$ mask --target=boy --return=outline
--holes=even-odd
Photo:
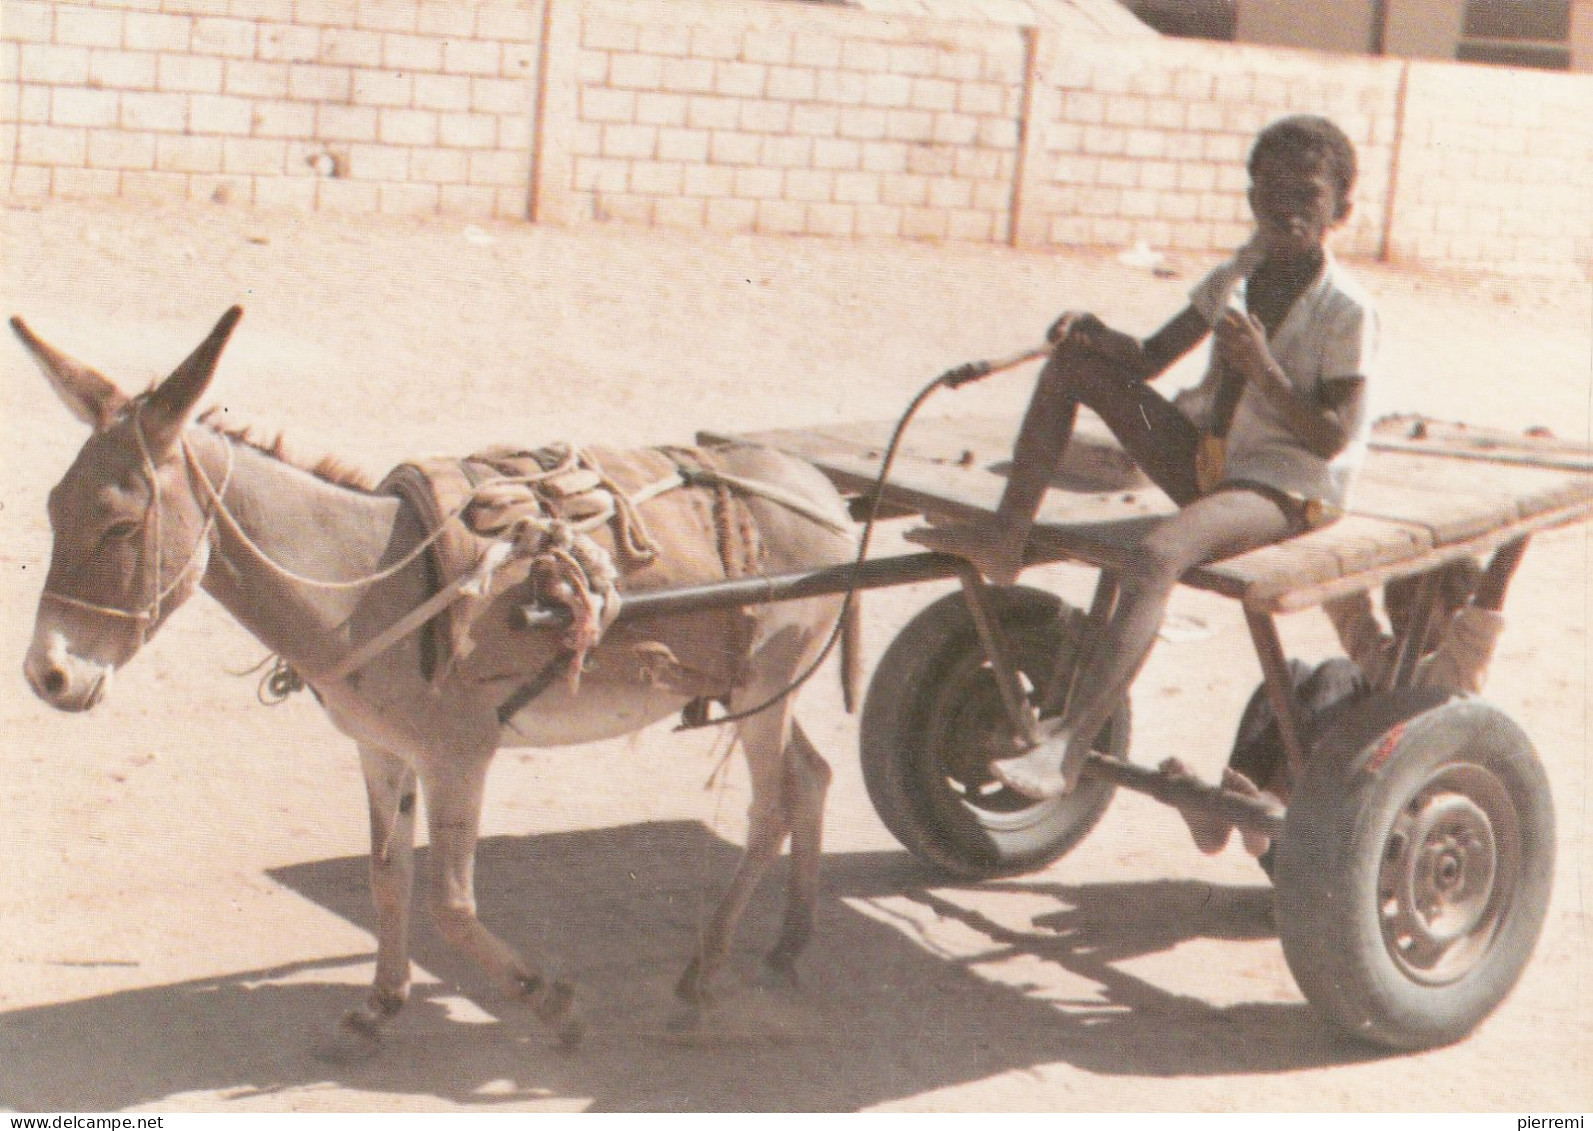
[[[1419,649],[1410,684],[1415,688],[1430,688],[1460,696],[1481,693],[1504,622],[1501,612],[1506,592],[1525,550],[1525,539],[1503,545],[1484,568],[1467,557],[1432,571],[1438,583],[1438,605]],[[1291,660],[1297,694],[1305,711],[1308,737],[1325,711],[1376,689],[1396,656],[1395,641],[1408,625],[1424,574],[1391,581],[1384,589],[1384,607],[1395,635],[1383,631],[1366,590],[1331,600],[1323,605],[1347,656],[1328,660],[1312,668]],[[1287,796],[1286,753],[1269,704],[1259,691],[1246,709],[1229,763],[1222,774],[1223,787],[1235,792],[1281,800]],[[1231,827],[1220,817],[1200,810],[1182,811],[1197,848],[1209,855],[1220,851],[1230,839]],[[1246,831],[1243,835],[1246,850],[1259,858],[1270,848],[1270,838]],[[1165,774],[1190,776],[1190,772],[1178,759],[1167,759],[1161,767]]]
[[[1456,694],[1480,694],[1504,623],[1502,609],[1506,591],[1524,553],[1526,542],[1518,541],[1501,546],[1484,569],[1471,559],[1462,559],[1435,571],[1440,585],[1438,611],[1428,626],[1427,639],[1421,642],[1412,681],[1415,686],[1438,688]],[[1361,670],[1370,686],[1378,686],[1394,656],[1394,637],[1383,631],[1373,612],[1370,597],[1365,591],[1326,602],[1323,606],[1347,655]],[[1422,574],[1388,583],[1384,593],[1384,607],[1395,633],[1401,632],[1410,618]]]
[[[1191,292],[1190,306],[1143,343],[1107,327],[1091,314],[1064,314],[1050,331],[1056,346],[1040,377],[1014,448],[1013,468],[995,517],[987,524],[925,528],[908,535],[925,546],[966,558],[995,584],[1010,584],[1021,570],[1024,544],[1041,500],[1071,436],[1078,405],[1085,404],[1101,416],[1133,458],[1181,508],[1148,531],[1132,564],[1122,572],[1119,600],[1097,652],[1080,675],[1070,708],[1046,740],[1021,756],[992,763],[992,773],[1009,788],[1039,800],[1071,791],[1095,736],[1120,701],[1152,646],[1172,589],[1188,568],[1273,542],[1331,520],[1343,509],[1351,476],[1364,457],[1367,431],[1366,388],[1376,347],[1377,319],[1367,299],[1340,271],[1325,246],[1329,233],[1347,219],[1356,172],[1356,151],[1341,130],[1322,117],[1298,116],[1277,121],[1259,134],[1248,160],[1256,233],[1231,261],[1216,269]],[[1199,386],[1170,403],[1146,385],[1210,334],[1215,334],[1212,365]],[[1229,302],[1242,285],[1243,305]]]

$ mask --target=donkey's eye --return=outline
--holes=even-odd
[[[103,541],[126,540],[136,535],[142,524],[137,520],[124,520],[113,524],[107,528],[102,536]]]

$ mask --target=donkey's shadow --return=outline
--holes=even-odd
[[[510,1003],[423,926],[416,933],[415,960],[439,981],[424,981],[376,1059],[332,1066],[311,1055],[316,1039],[360,994],[372,955],[347,955],[0,1014],[0,1106],[23,1110],[115,1110],[203,1091],[245,1104],[252,1095],[331,1082],[363,1092],[418,1097],[413,1105],[466,1104],[489,1108],[538,1100],[599,1110],[855,1110],[1058,1060],[1102,1075],[1225,1075],[1293,1070],[1372,1055],[1334,1040],[1302,1003],[1215,1005],[1166,991],[1122,969],[1121,962],[1201,937],[1248,939],[1269,937],[1267,889],[1171,881],[1069,885],[1037,880],[996,886],[1057,898],[1059,909],[1015,930],[966,909],[903,853],[853,853],[828,856],[814,943],[800,962],[801,987],[768,991],[756,980],[757,951],[778,929],[773,879],[751,907],[720,1003],[697,1038],[675,1039],[663,1025],[674,979],[739,849],[694,822],[675,821],[577,832],[483,839],[478,860],[481,889],[493,895],[482,915],[493,930],[539,954],[576,984],[590,1036],[575,1053],[559,1053],[523,1008]],[[276,880],[368,930],[365,858],[346,857],[275,870]],[[1024,953],[1097,985],[1083,1000],[1056,1003],[982,976],[975,966]],[[933,954],[882,906],[948,918],[987,941],[972,959]]]

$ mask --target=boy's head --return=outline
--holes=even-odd
[[[1276,121],[1261,132],[1252,148],[1248,164],[1251,179],[1250,204],[1269,252],[1282,256],[1299,256],[1321,247],[1328,232],[1350,216],[1352,191],[1358,174],[1355,148],[1340,128],[1325,118],[1301,114]]]

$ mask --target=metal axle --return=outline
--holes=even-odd
[[[1247,796],[1187,777],[1169,775],[1160,771],[1116,759],[1091,751],[1082,770],[1085,775],[1107,779],[1124,788],[1146,794],[1168,805],[1214,813],[1239,828],[1259,832],[1277,839],[1283,832],[1286,810],[1278,802]]]

